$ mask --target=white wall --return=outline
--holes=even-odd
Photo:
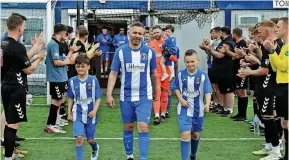
[[[197,22],[194,20],[189,23],[184,25],[174,25],[175,29],[173,36],[176,37],[177,41],[177,45],[180,49],[179,69],[185,68],[184,61],[184,55],[185,51],[189,49],[193,49],[196,50],[199,55],[200,59],[199,69],[200,68],[204,70],[206,70],[207,69],[206,54],[203,50],[199,49],[199,45],[204,37],[210,37],[210,33],[209,35],[210,30],[213,26],[211,26],[211,23],[206,24],[204,27],[200,28],[198,27]],[[223,26],[225,22],[224,19],[224,11],[220,11],[214,21],[214,26],[219,26]]]
[[[238,19],[240,15],[251,15],[256,16],[254,15],[261,16],[261,20],[269,20],[271,18],[276,18],[285,17],[287,15],[287,11],[281,10],[234,10],[232,11],[231,20],[231,28],[239,28],[243,30],[243,36],[247,38],[248,38],[248,28],[251,26],[240,26],[238,23]],[[256,24],[251,24],[254,25]]]
[[[188,49],[194,49],[199,53],[201,61],[200,62],[200,68],[206,70],[207,66],[206,61],[206,54],[201,50],[200,50],[198,46],[204,37],[210,37],[209,32],[211,28],[219,26],[221,27],[225,26],[225,14],[224,10],[221,10],[215,19],[212,24],[208,24],[204,26],[204,27],[200,29],[195,21],[193,21],[187,24],[179,26],[180,25],[175,25],[175,33],[172,35],[175,36],[177,40],[177,44],[180,48],[180,54],[179,67],[180,69],[185,67],[184,65],[183,58],[184,52]],[[245,26],[241,27],[237,25],[238,18],[235,18],[240,15],[253,14],[260,15],[262,16],[262,20],[279,17],[283,17],[287,15],[287,11],[283,11],[279,10],[280,11],[272,10],[232,10],[231,21],[231,27],[232,29],[238,27],[240,27],[243,31],[243,35],[247,38],[248,34],[248,30],[249,26]]]

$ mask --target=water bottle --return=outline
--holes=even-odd
[[[253,120],[254,124],[253,122],[254,126],[254,134],[256,135],[260,135],[260,130],[259,125],[260,121],[258,117],[257,116],[256,114]]]

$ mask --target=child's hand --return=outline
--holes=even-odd
[[[88,117],[92,118],[96,116],[96,111],[92,110],[93,111],[89,112]]]
[[[204,108],[204,112],[209,112],[209,110],[210,104],[205,104]]]
[[[189,103],[185,100],[183,99],[184,98],[180,99],[181,106],[186,107],[186,108],[189,107]]]
[[[69,121],[73,121],[73,117],[71,113],[68,114],[68,119]]]

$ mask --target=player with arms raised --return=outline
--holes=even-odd
[[[124,124],[123,139],[124,146],[128,160],[133,160],[133,143],[134,139],[133,134],[134,126],[134,122],[137,121],[139,136],[138,140],[140,157],[141,160],[146,160],[148,155],[150,140],[148,129],[148,125],[150,121],[153,99],[156,92],[156,75],[155,71],[156,67],[156,57],[153,49],[147,46],[142,44],[142,40],[144,33],[144,26],[138,22],[133,24],[132,24],[129,30],[129,44],[122,45],[116,52],[111,67],[111,71],[109,76],[107,92],[107,103],[109,107],[115,107],[114,97],[112,97],[112,93],[119,71],[122,73],[121,81],[120,104],[122,120]]]

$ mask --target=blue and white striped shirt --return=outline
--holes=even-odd
[[[189,74],[186,69],[184,69],[179,71],[175,81],[174,88],[180,90],[183,98],[189,103],[189,107],[188,108],[184,107],[182,107],[180,102],[178,103],[177,110],[178,115],[194,117],[203,117],[204,115],[204,95],[212,92],[212,89],[211,84],[207,75],[205,72],[199,69],[197,71],[194,75]]]
[[[85,81],[80,80],[77,76],[71,78],[68,83],[68,88],[67,95],[69,98],[74,100],[73,108],[72,109],[73,117],[73,121],[81,121],[86,124],[95,124],[97,121],[97,116],[96,116],[92,118],[88,117],[88,113],[92,111],[94,107],[96,100],[100,98],[102,94],[99,84],[99,83],[96,77],[89,75]]]
[[[156,70],[156,54],[152,48],[142,44],[141,48],[137,50],[131,49],[127,43],[118,49],[115,54],[113,60],[111,67],[111,71],[121,71],[122,75],[121,80],[120,101],[133,101],[152,100],[152,87],[150,75],[151,71]]]

